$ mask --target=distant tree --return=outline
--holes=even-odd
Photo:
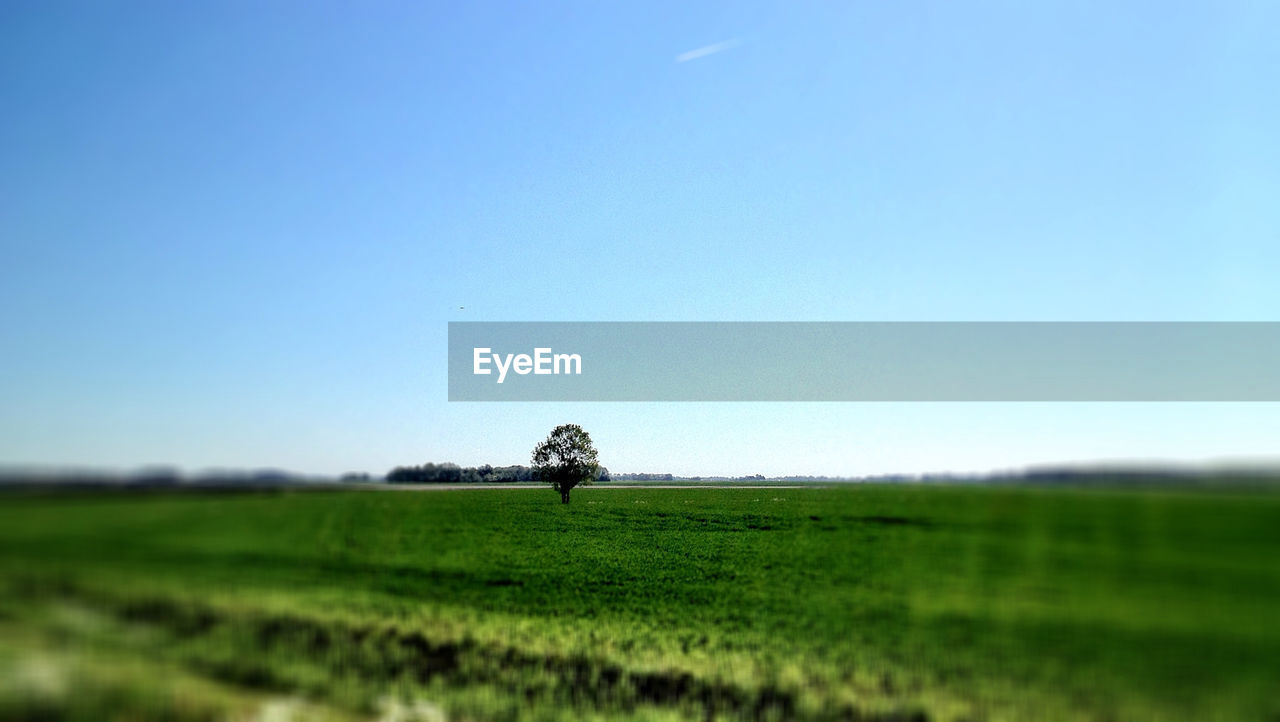
[[[519,465],[502,467],[495,467],[487,477],[490,482],[507,483],[529,480],[529,468]]]
[[[535,447],[532,456],[532,470],[539,480],[549,483],[560,493],[563,504],[569,504],[570,490],[576,486],[589,484],[594,480],[599,470],[597,452],[592,443],[589,434],[578,425],[567,424],[556,427],[546,439]]]
[[[386,480],[390,483],[444,484],[490,482],[489,483],[528,481],[535,479],[529,467],[518,465],[503,467],[494,467],[488,464],[477,467],[460,467],[455,464],[446,462],[441,464],[427,463],[420,466],[411,466],[395,467],[386,476]]]
[[[446,462],[442,464],[427,463],[421,466],[397,467],[387,474],[387,481],[391,483],[459,483],[462,479],[462,470],[458,465]]]

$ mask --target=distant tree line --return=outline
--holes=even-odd
[[[668,473],[624,473],[611,476],[615,480],[640,481],[670,481],[674,478],[672,474]]]
[[[448,462],[441,464],[428,463],[418,466],[404,466],[394,468],[386,477],[388,483],[428,483],[451,484],[484,483],[505,483],[538,481],[536,474],[530,467],[519,465],[496,467],[487,464],[477,467],[464,467]],[[612,479],[607,468],[601,467],[595,481],[607,482]]]

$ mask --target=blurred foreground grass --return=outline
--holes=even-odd
[[[0,502],[0,719],[304,719],[365,720],[664,718],[824,719],[1278,719],[1280,713],[1280,495],[1263,492],[1144,491],[914,486],[858,486],[832,489],[579,489],[565,508],[550,490],[414,492],[9,492]]]

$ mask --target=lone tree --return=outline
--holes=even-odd
[[[597,476],[599,468],[596,450],[593,446],[589,434],[578,425],[567,424],[556,427],[546,439],[535,447],[532,457],[532,466],[537,478],[552,485],[561,495],[562,503],[568,504],[571,489],[581,484],[590,484]]]

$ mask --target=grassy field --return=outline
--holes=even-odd
[[[6,493],[0,497],[0,719],[258,720],[365,720],[666,718],[911,720],[1164,719],[1280,719],[1280,495],[1256,492],[1082,490],[924,486],[858,486],[827,489],[579,489],[565,508],[551,490],[416,492],[384,491],[237,493]]]

